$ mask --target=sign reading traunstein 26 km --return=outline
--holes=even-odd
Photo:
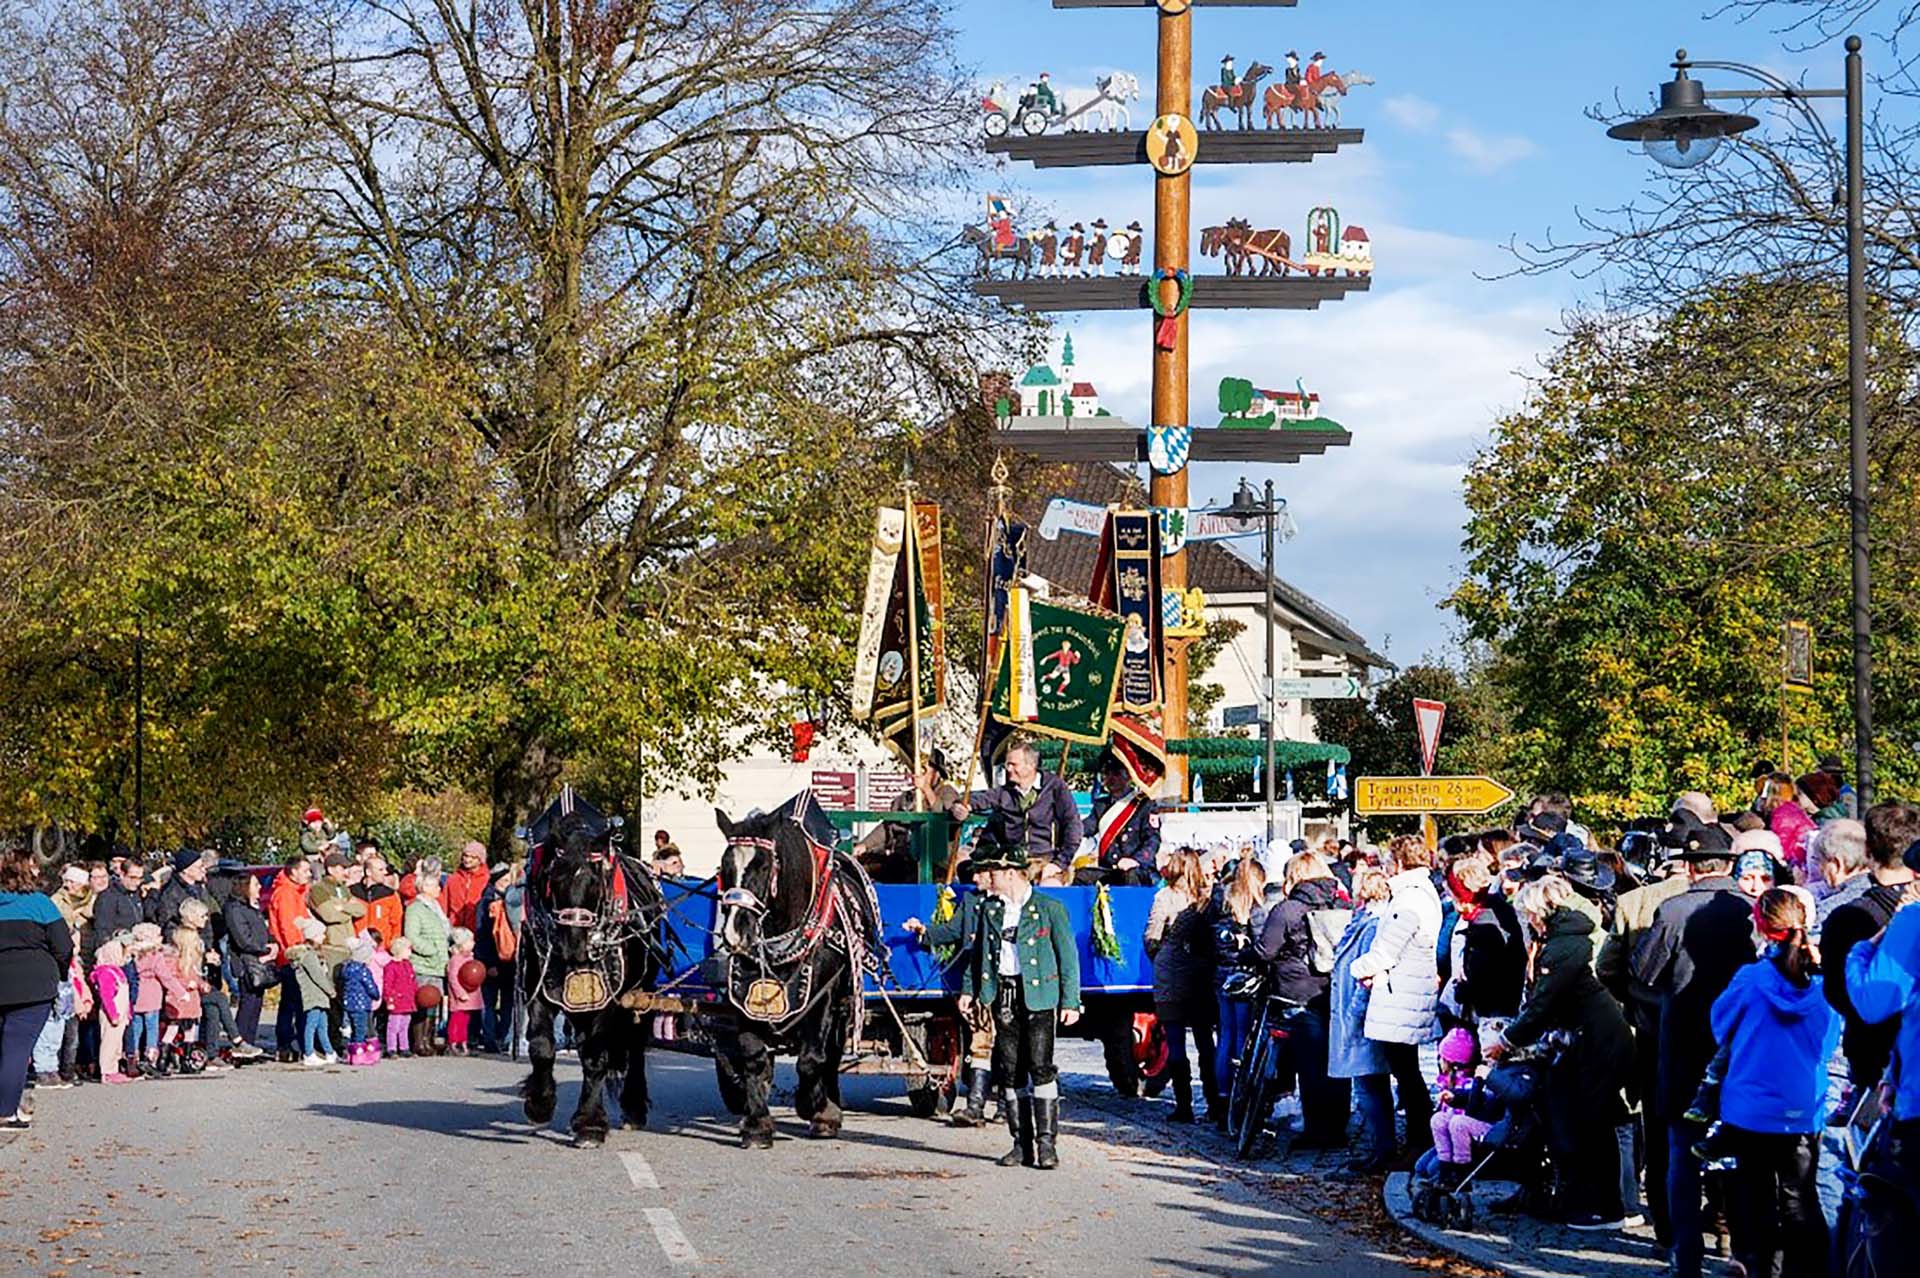
[[[1359,815],[1477,814],[1491,811],[1516,797],[1511,790],[1490,778],[1478,776],[1436,776],[1432,777],[1371,777],[1358,779],[1354,789],[1354,812]]]

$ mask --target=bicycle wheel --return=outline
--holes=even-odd
[[[1271,1033],[1262,1033],[1253,1047],[1246,1069],[1242,1071],[1248,1077],[1248,1108],[1241,1116],[1239,1128],[1235,1134],[1235,1146],[1238,1156],[1243,1160],[1249,1158],[1264,1132],[1273,1101],[1273,1062],[1276,1041]],[[1265,1016],[1261,1023],[1264,1030]]]
[[[1236,1139],[1251,1103],[1251,1077],[1247,1067],[1259,1043],[1265,1036],[1265,1008],[1254,1018],[1235,1058],[1229,1094],[1227,1132],[1230,1139]]]

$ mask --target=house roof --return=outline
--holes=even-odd
[[[1080,381],[1073,384],[1069,394],[1074,398],[1096,398],[1097,394],[1091,382]]]
[[[1146,496],[1129,470],[1101,463],[1083,463],[1069,466],[1047,466],[1046,470],[1061,477],[1056,485],[1042,495],[1016,503],[1016,513],[1036,530],[1048,500],[1055,496],[1101,505],[1116,501],[1143,503]],[[1336,613],[1295,586],[1275,576],[1274,599],[1318,631],[1312,645],[1336,652],[1373,667],[1391,670],[1392,662],[1372,650],[1366,640]],[[1187,545],[1188,582],[1212,596],[1262,593],[1265,574],[1222,542],[1195,542]],[[1095,538],[1064,533],[1052,542],[1039,539],[1036,532],[1029,544],[1029,570],[1071,592],[1084,596],[1092,578],[1099,545]]]
[[[1037,364],[1029,369],[1022,378],[1019,384],[1023,387],[1047,387],[1060,385],[1060,379],[1049,365]]]

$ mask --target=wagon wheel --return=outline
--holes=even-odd
[[[983,121],[983,130],[988,137],[996,138],[1004,136],[1009,131],[1009,120],[1007,114],[1003,111],[997,111],[986,114]]]
[[[1031,109],[1020,116],[1020,124],[1022,131],[1029,136],[1038,136],[1046,132],[1048,124],[1048,117],[1046,113],[1038,109]]]
[[[907,1096],[911,1112],[916,1118],[929,1119],[935,1117],[938,1111],[942,1087],[940,1078],[935,1074],[915,1072],[909,1074]],[[905,1041],[912,1049],[908,1056],[923,1061],[930,1061],[930,1032],[925,1021],[910,1019],[902,1026]]]

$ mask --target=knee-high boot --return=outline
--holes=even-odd
[[[1035,1166],[1043,1171],[1058,1168],[1057,1142],[1060,1100],[1056,1097],[1035,1099]]]
[[[977,1127],[985,1124],[985,1105],[991,1077],[990,1069],[983,1067],[972,1067],[971,1080],[964,1108],[955,1110],[950,1118],[954,1126]]]
[[[1175,1107],[1169,1118],[1171,1122],[1190,1124],[1196,1121],[1192,1105],[1193,1094],[1192,1081],[1186,1062],[1176,1062],[1169,1066],[1172,1072],[1170,1080],[1175,1098]]]
[[[998,1160],[998,1165],[1004,1167],[1034,1166],[1035,1113],[1033,1097],[1022,1094],[1011,1105],[1003,1101],[1014,1146]]]

